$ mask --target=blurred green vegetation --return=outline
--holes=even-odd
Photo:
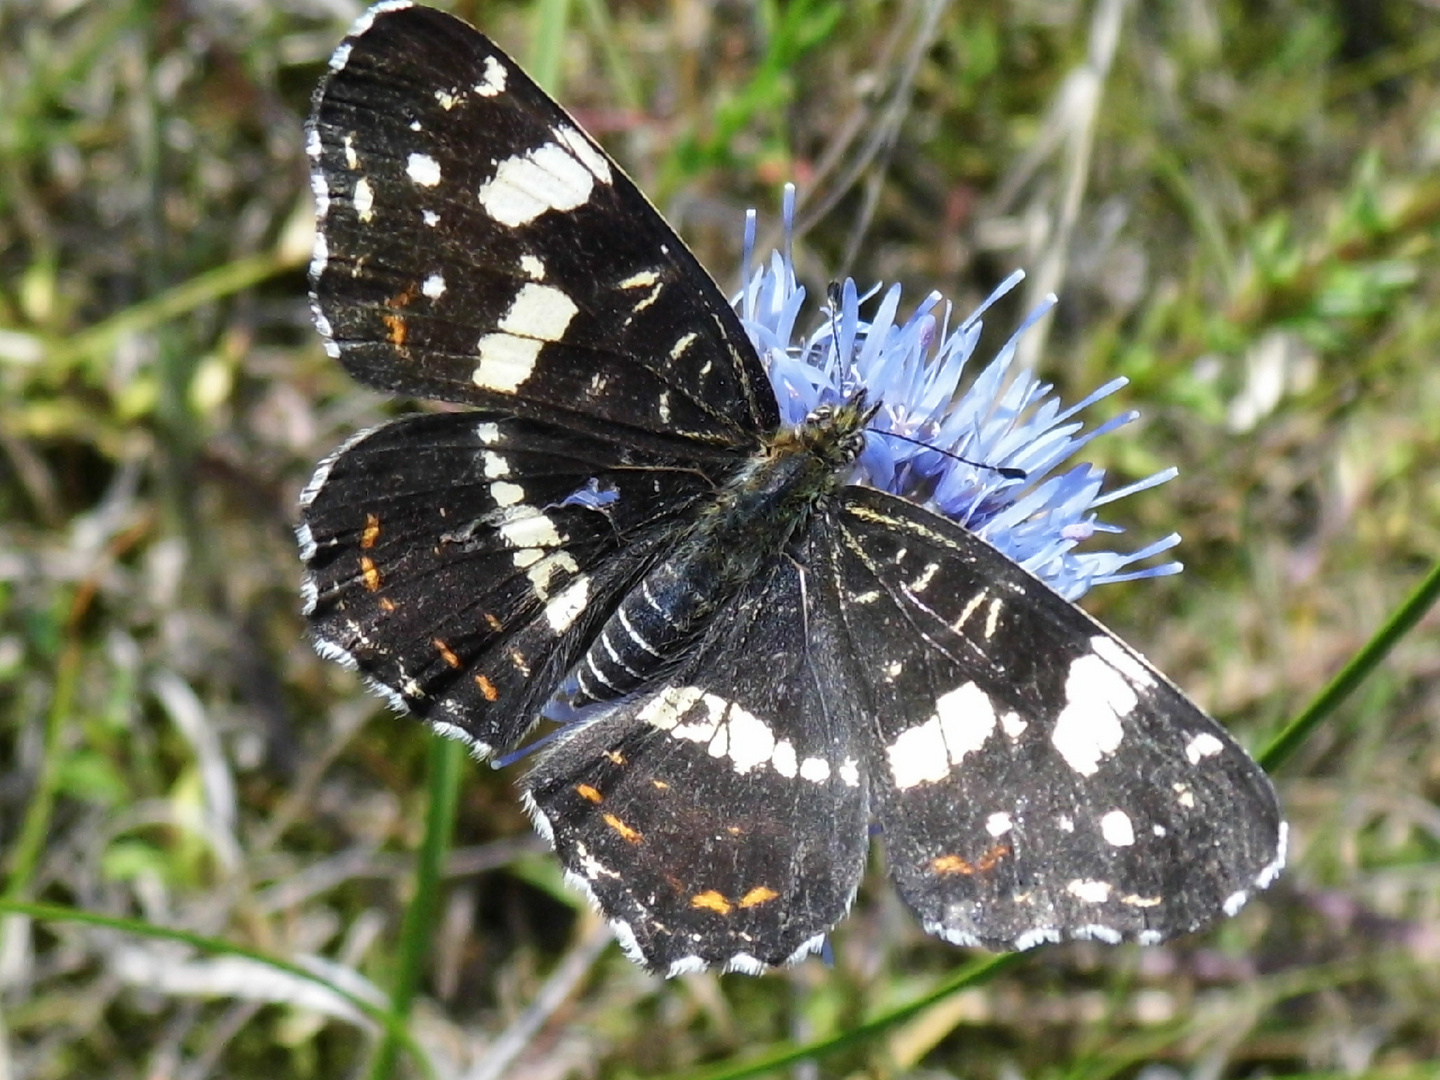
[[[451,759],[307,647],[299,614],[293,508],[315,462],[346,435],[404,407],[353,386],[319,348],[304,295],[311,212],[301,128],[311,89],[359,6],[345,2],[9,0],[0,8],[0,834],[9,915],[0,920],[0,1075],[29,1078],[378,1075],[393,1053],[399,1075],[643,1076],[743,1065],[851,1034],[805,1076],[1108,1077],[1435,1076],[1440,1042],[1440,623],[1423,617],[1355,694],[1313,728],[1275,776],[1293,823],[1291,867],[1275,888],[1209,934],[1151,950],[1070,944],[991,964],[925,938],[877,872],[834,937],[835,962],[768,977],[651,979],[622,959],[532,836],[505,774]],[[1032,358],[1070,399],[1119,372],[1133,383],[1105,406],[1142,409],[1144,421],[1092,447],[1118,484],[1175,463],[1181,478],[1113,508],[1140,541],[1180,530],[1184,576],[1094,592],[1085,602],[1257,748],[1282,728],[1383,624],[1440,553],[1440,172],[1440,9],[1410,0],[1188,0],[1174,4],[1040,0],[565,3],[452,5],[527,62],[632,171],[728,289],[735,284],[744,207],[773,224],[780,183],[795,179],[803,196],[797,261],[814,289],[839,274],[904,283],[911,302],[938,287],[965,311],[1015,266],[1031,268],[1034,288],[987,318],[996,345],[1045,289],[1062,295]],[[415,915],[415,858],[428,836],[433,919]],[[416,995],[381,1056],[386,997]]]

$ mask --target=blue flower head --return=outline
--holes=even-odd
[[[1170,480],[1178,471],[1171,467],[1121,489],[1102,494],[1104,470],[1087,463],[1065,465],[1085,444],[1138,418],[1136,412],[1123,413],[1087,431],[1076,417],[1082,410],[1124,386],[1128,380],[1116,377],[1068,409],[1028,370],[1011,371],[1019,337],[1055,304],[1053,295],[1029,315],[989,363],[961,390],[962,376],[980,340],[983,313],[1024,278],[1017,270],[952,331],[950,306],[932,292],[901,322],[899,285],[861,294],[848,278],[832,296],[819,326],[803,338],[795,334],[807,292],[797,283],[789,248],[795,203],[793,185],[784,195],[785,248],[754,269],[755,213],[747,215],[743,285],[736,308],[769,373],[785,423],[799,423],[820,405],[842,403],[863,387],[880,405],[852,480],[914,500],[968,528],[1072,601],[1094,585],[1178,573],[1178,561],[1137,569],[1125,569],[1178,544],[1175,533],[1129,553],[1075,550],[1095,534],[1124,531],[1099,520],[1097,510],[1109,502]],[[880,298],[868,321],[858,314],[861,301]],[[1023,472],[1023,479],[999,471],[1002,467]]]

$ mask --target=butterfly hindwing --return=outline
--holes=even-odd
[[[549,835],[571,879],[590,892],[633,957],[654,970],[672,974],[711,966],[750,971],[794,960],[819,948],[825,933],[849,908],[863,872],[869,812],[860,716],[855,695],[846,692],[848,673],[837,666],[833,618],[815,621],[799,562],[778,555],[723,613],[690,660],[661,685],[628,699],[548,746],[523,786],[539,827]]]
[[[498,408],[590,430],[626,429],[631,437],[753,450],[780,419],[763,367],[728,302],[689,251],[623,172],[571,117],[484,36],[443,12],[397,4],[373,8],[340,46],[316,95],[307,140],[318,210],[317,245],[311,268],[312,303],[327,346],[356,378],[378,388],[416,396]]]
[[[929,931],[958,943],[1012,949],[1070,937],[1157,942],[1235,912],[1253,890],[1269,885],[1284,858],[1284,827],[1269,779],[1224,731],[1143,660],[1100,625],[968,531],[901,499],[870,489],[848,487],[828,521],[836,592],[848,598],[841,611],[852,651],[867,660],[857,671],[871,725],[871,793],[894,882]]]
[[[710,485],[702,473],[657,456],[528,420],[475,413],[409,415],[357,436],[322,464],[302,500],[301,539],[311,631],[323,651],[359,669],[395,704],[466,736],[482,752],[515,744],[585,645],[585,629],[600,620],[669,542],[669,525]]]

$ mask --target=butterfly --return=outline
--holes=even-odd
[[[927,931],[958,945],[1015,950],[1070,938],[1157,943],[1236,911],[1283,866],[1286,832],[1272,783],[1227,733],[1117,637],[963,526],[893,493],[850,481],[884,393],[861,389],[785,423],[766,369],[728,299],[617,164],[501,50],[463,21],[402,1],[369,10],[339,46],[317,91],[306,135],[318,221],[310,278],[315,321],[328,352],[364,385],[472,408],[404,416],[354,436],[322,462],[300,500],[305,611],[318,652],[357,670],[381,696],[484,757],[514,750],[548,708],[575,717],[534,753],[521,797],[573,882],[600,908],[631,958],[667,976],[713,966],[753,973],[813,954],[853,903],[876,822],[893,882]]]

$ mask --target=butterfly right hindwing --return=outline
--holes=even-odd
[[[1156,943],[1239,909],[1253,890],[1269,885],[1283,861],[1285,830],[1269,779],[1220,727],[1107,630],[971,533],[908,502],[872,489],[848,487],[828,520],[835,590],[846,598],[841,610],[853,655],[866,658],[852,680],[864,687],[871,734],[871,793],[896,886],[930,931],[959,944],[1015,949],[1072,936]]]

